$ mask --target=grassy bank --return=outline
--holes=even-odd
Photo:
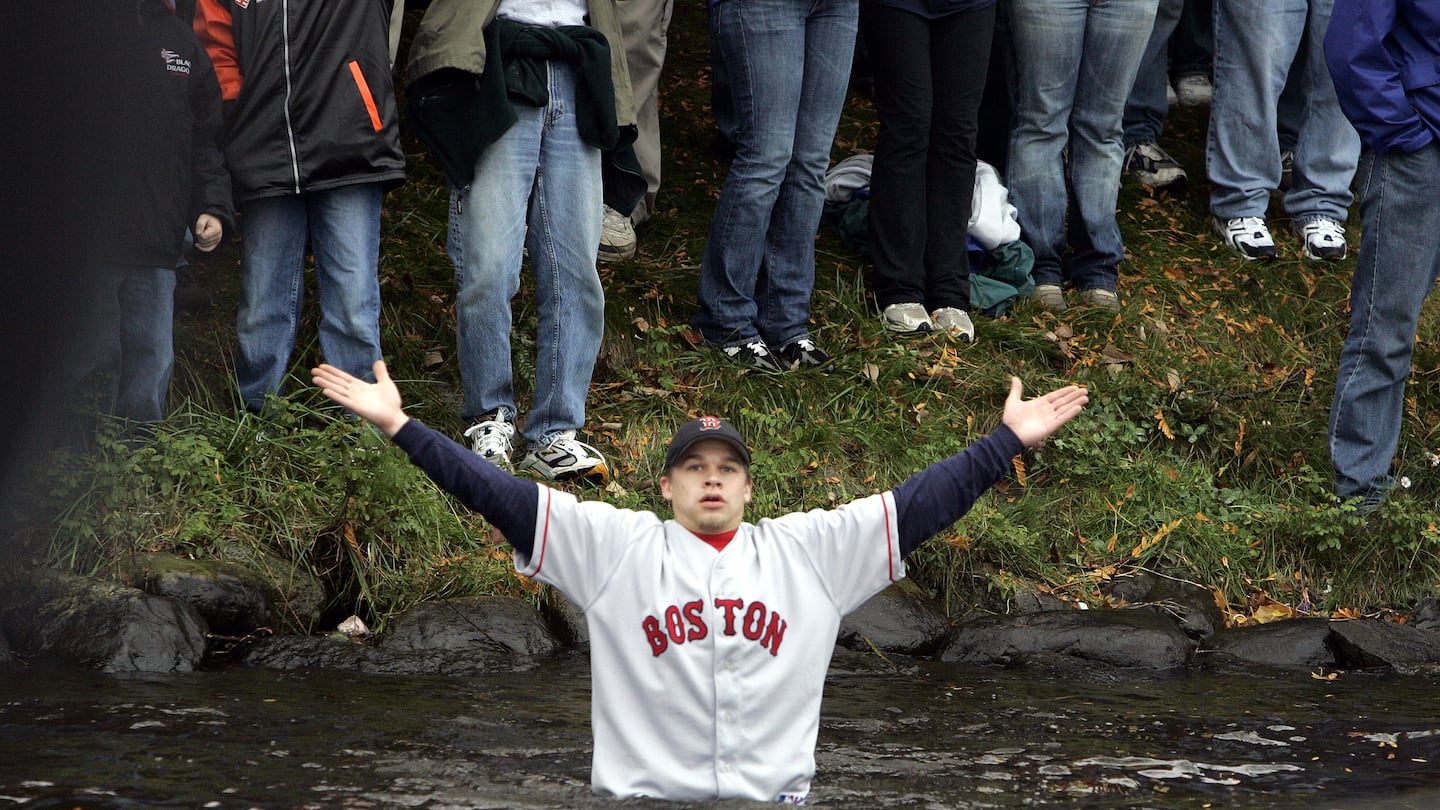
[[[1330,502],[1325,427],[1343,331],[1350,265],[1301,262],[1293,239],[1282,238],[1279,261],[1248,265],[1207,232],[1203,110],[1176,109],[1164,142],[1191,173],[1188,192],[1155,196],[1127,183],[1119,207],[1130,259],[1121,268],[1122,315],[1078,309],[1057,317],[1024,301],[1003,320],[977,318],[979,340],[971,346],[939,336],[897,338],[881,329],[864,284],[865,262],[829,233],[821,234],[812,329],[838,359],[833,373],[747,374],[698,347],[686,323],[693,310],[699,258],[725,169],[708,116],[708,57],[703,8],[676,5],[663,109],[667,164],[658,217],[642,231],[635,260],[600,268],[607,292],[607,333],[594,378],[586,438],[609,457],[616,475],[608,489],[587,493],[624,506],[664,510],[655,481],[665,441],[677,424],[700,412],[726,415],[751,439],[755,458],[754,516],[821,507],[887,488],[992,429],[1012,373],[1034,393],[1073,380],[1089,387],[1093,405],[1063,433],[1016,462],[1015,474],[915,557],[910,573],[959,612],[976,588],[1004,594],[1029,582],[1073,601],[1100,603],[1106,581],[1146,569],[1205,585],[1242,619],[1262,605],[1310,602],[1321,612],[1401,613],[1440,586],[1436,459],[1440,346],[1433,311],[1423,321],[1396,473],[1410,483],[1378,513],[1363,520]],[[27,536],[36,559],[85,571],[104,571],[135,550],[166,549],[205,557],[229,542],[259,545],[317,570],[343,595],[336,609],[382,620],[419,599],[525,589],[481,522],[434,489],[403,458],[330,410],[297,380],[265,442],[255,421],[238,417],[230,380],[237,249],[232,245],[196,270],[214,305],[180,317],[174,414],[144,449],[109,444],[49,482],[59,519]],[[410,182],[388,198],[381,265],[385,354],[414,415],[454,436],[459,433],[451,268],[444,254],[447,193],[439,173],[412,141]],[[523,404],[532,375],[534,309],[526,286],[515,303],[516,376]],[[868,101],[854,97],[835,145],[835,158],[873,148],[876,126]],[[295,368],[303,371],[319,357],[311,336]]]

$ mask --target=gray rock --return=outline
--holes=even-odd
[[[311,571],[299,564],[267,554],[255,547],[236,543],[221,543],[215,546],[220,559],[240,564],[253,571],[279,595],[278,606],[282,632],[304,633],[316,632],[328,599],[324,585]]]
[[[578,648],[588,648],[589,640],[588,623],[582,610],[556,589],[550,588],[547,593],[547,598],[542,607],[550,625],[563,644]]]
[[[1170,618],[1194,641],[1203,642],[1225,626],[1224,616],[1210,591],[1192,583],[1146,573],[1120,579],[1112,584],[1108,594],[1124,601],[1127,606],[1154,611]]]
[[[1222,665],[1236,662],[1294,671],[1308,671],[1320,668],[1334,668],[1337,659],[1331,648],[1330,622],[1324,619],[1310,619],[1294,619],[1264,624],[1223,629],[1210,638],[1202,651],[1202,657],[1207,665]]]
[[[1147,611],[1129,610],[1066,610],[978,619],[961,625],[941,655],[941,661],[990,665],[1007,665],[1023,663],[1027,656],[1046,654],[1062,655],[1115,667],[1161,670],[1185,666],[1194,648],[1187,636],[1165,617]]]
[[[168,553],[137,554],[122,566],[121,574],[133,585],[148,593],[167,597],[188,603],[205,619],[212,632],[222,635],[243,637],[262,629],[275,630],[276,618],[275,602],[279,594],[267,579],[246,565],[224,560],[192,560]]]
[[[1401,674],[1428,674],[1440,671],[1440,631],[1370,619],[1328,622],[1332,636],[1329,644],[1335,655],[1337,665],[1343,668],[1387,668]]]
[[[392,622],[378,646],[388,651],[443,650],[491,651],[516,655],[536,655],[558,650],[563,646],[538,612],[522,600],[504,597],[472,597],[417,605],[399,616]]]
[[[887,654],[928,655],[943,645],[951,626],[941,607],[919,587],[906,578],[875,595],[842,620],[838,635],[838,643],[845,648],[862,652],[874,649]]]
[[[206,648],[207,625],[190,605],[116,584],[45,571],[27,579],[24,592],[13,593],[0,610],[0,621],[16,654],[111,672],[189,672],[200,663]]]
[[[525,671],[536,667],[535,659],[500,650],[474,647],[456,649],[392,650],[369,647],[336,634],[324,636],[281,636],[259,641],[248,648],[242,660],[247,666],[286,671],[321,668],[363,672],[372,674],[413,675],[441,674],[458,676],[508,671]]]
[[[1440,599],[1429,597],[1419,601],[1410,613],[1406,626],[1428,630],[1440,630]]]

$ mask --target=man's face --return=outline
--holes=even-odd
[[[706,439],[694,444],[681,459],[660,478],[661,495],[672,504],[675,519],[684,527],[698,534],[720,534],[737,528],[741,523],[745,506],[750,502],[752,486],[748,469],[736,450],[727,442],[716,439]]]

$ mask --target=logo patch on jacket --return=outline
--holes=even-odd
[[[174,51],[162,47],[161,52],[162,57],[165,62],[167,72],[178,75],[189,76],[191,73],[191,61],[185,58],[180,54]]]

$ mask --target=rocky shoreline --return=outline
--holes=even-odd
[[[184,672],[230,664],[288,671],[319,667],[387,674],[452,674],[523,670],[538,666],[543,656],[587,647],[588,637],[582,613],[552,591],[538,609],[524,600],[506,597],[475,597],[417,605],[392,620],[384,633],[373,638],[360,627],[304,634],[273,632],[274,626],[316,628],[324,598],[321,585],[291,571],[277,577],[273,561],[189,560],[167,554],[138,555],[124,570],[128,585],[47,571],[11,572],[0,590],[0,663],[14,668],[45,664],[113,672]],[[1297,618],[1231,628],[1206,589],[1147,574],[1117,580],[1106,597],[1112,607],[1081,609],[1039,591],[1010,598],[1002,605],[980,605],[965,617],[953,618],[917,586],[905,580],[880,593],[843,621],[837,641],[838,649],[883,658],[925,659],[984,666],[1041,668],[1068,677],[1115,679],[1139,672],[1162,673],[1196,668],[1276,671],[1320,677],[1347,670],[1388,671],[1399,675],[1440,674],[1440,600],[1428,599],[1416,606],[1405,625],[1374,619]]]

